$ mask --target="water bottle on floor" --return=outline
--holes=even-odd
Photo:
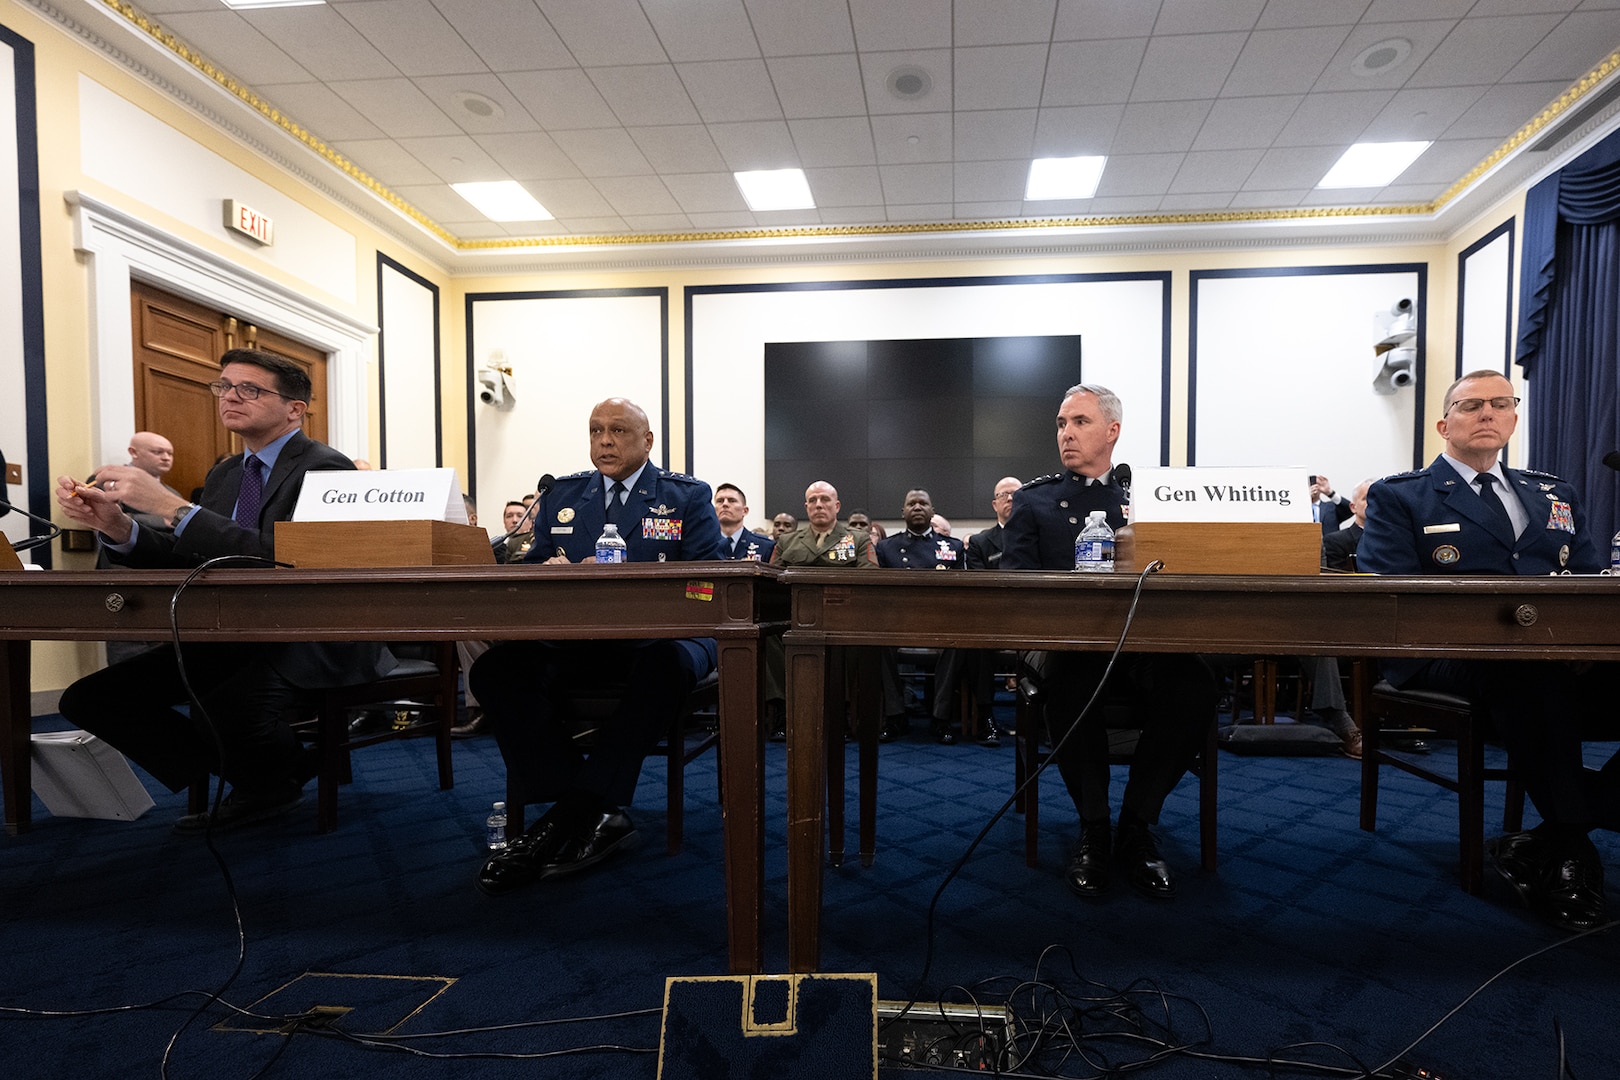
[[[506,829],[507,824],[506,805],[503,801],[496,801],[486,820],[486,843],[489,850],[496,851],[503,850],[507,848]]]

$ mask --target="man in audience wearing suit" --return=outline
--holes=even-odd
[[[971,570],[999,569],[1004,543],[1004,529],[1012,509],[1014,494],[1023,486],[1019,478],[1008,476],[998,481],[993,491],[992,508],[996,517],[996,524],[971,536],[966,544],[966,556],[967,568]]]
[[[724,483],[715,490],[714,503],[722,534],[720,545],[720,557],[729,560],[769,561],[775,546],[775,540],[749,530],[744,524],[748,511],[744,494],[736,485]]]
[[[1606,565],[1573,486],[1550,474],[1506,468],[1499,458],[1516,428],[1518,399],[1507,377],[1489,370],[1467,373],[1447,390],[1436,427],[1446,448],[1428,468],[1386,478],[1371,486],[1357,559],[1360,570],[1379,574],[1514,575],[1597,572]],[[1396,688],[1435,689],[1463,695],[1486,707],[1543,822],[1533,829],[1493,840],[1488,847],[1496,869],[1529,907],[1552,924],[1576,932],[1602,925],[1607,919],[1601,858],[1588,834],[1592,827],[1620,828],[1620,754],[1598,772],[1582,768],[1583,724],[1612,716],[1617,679],[1614,664],[1572,666],[1554,661],[1437,660],[1384,660],[1382,673]]]
[[[207,715],[183,715],[172,707],[188,699],[173,649],[152,650],[79,680],[65,691],[58,708],[69,721],[108,740],[175,792],[213,771],[233,785],[211,823],[225,829],[282,815],[300,802],[302,785],[312,774],[288,725],[289,717],[313,702],[315,689],[368,682],[391,671],[395,659],[381,645],[332,643],[232,644],[185,644],[185,669]],[[215,556],[251,556],[258,566],[273,557],[274,522],[290,519],[306,472],[353,469],[350,458],[305,436],[300,428],[312,394],[309,376],[293,362],[258,350],[236,349],[223,354],[221,379],[211,384],[223,426],[240,437],[247,451],[213,467],[196,506],[164,486],[158,478],[138,466],[107,466],[97,470],[98,488],[59,477],[57,497],[65,517],[99,532],[105,549],[115,561],[137,567],[193,567]],[[169,529],[144,529],[119,504],[162,517]],[[180,818],[176,830],[197,832],[210,825],[210,813]],[[210,720],[223,754],[218,754],[208,728]]]
[[[580,871],[638,843],[638,833],[622,807],[631,801],[644,759],[682,709],[694,686],[716,668],[717,654],[713,639],[570,642],[504,642],[493,647],[474,664],[469,681],[493,727],[507,767],[509,799],[519,807],[535,801],[552,803],[538,821],[482,866],[477,885],[489,895],[502,894],[540,880]],[[550,491],[541,495],[534,513],[534,541],[525,562],[548,566],[594,561],[595,543],[609,521],[617,525],[630,562],[693,562],[717,559],[721,533],[708,484],[688,476],[664,471],[648,461],[654,440],[645,411],[627,399],[611,398],[595,406],[589,418],[590,454],[594,469],[558,479]],[[605,685],[625,687],[612,716],[598,725],[588,754],[574,740],[566,698],[577,688]]]
[[[1214,677],[1200,659],[1192,655],[1121,654],[1110,681],[1114,692],[1128,694],[1141,730],[1123,797],[1116,836],[1110,825],[1108,738],[1100,705],[1076,728],[1076,721],[1101,678],[1109,656],[1103,652],[1047,652],[1041,683],[1061,774],[1080,815],[1080,835],[1067,863],[1065,879],[1072,892],[1085,897],[1099,896],[1110,886],[1111,864],[1117,860],[1131,885],[1147,896],[1166,898],[1175,895],[1174,879],[1152,832],[1166,798],[1192,763],[1216,712]],[[1057,440],[1064,471],[1030,481],[1019,490],[1005,528],[1002,570],[1073,570],[1074,542],[1090,511],[1102,510],[1115,530],[1124,525],[1128,494],[1114,481],[1112,456],[1121,428],[1122,407],[1116,395],[1101,386],[1078,385],[1067,390],[1057,414]]]
[[[1322,568],[1348,572],[1356,570],[1355,561],[1356,552],[1365,528],[1367,493],[1373,481],[1369,479],[1360,482],[1348,504],[1355,519],[1350,525],[1325,533],[1322,546]]]
[[[876,556],[879,567],[894,569],[965,570],[966,561],[962,543],[936,530],[935,523],[937,519],[928,491],[913,488],[905,494],[901,516],[906,529],[876,543]],[[951,707],[959,666],[956,650],[944,650],[937,663],[936,670],[933,734],[941,744],[951,745],[957,742]],[[887,742],[902,736],[907,728],[904,698],[898,672],[898,649],[885,648],[883,665],[885,717],[879,740]]]

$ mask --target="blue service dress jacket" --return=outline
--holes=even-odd
[[[920,536],[915,536],[908,531],[890,535],[875,545],[879,567],[911,569],[958,570],[966,568],[965,548],[960,540],[940,535],[930,529]]]
[[[769,562],[775,546],[775,540],[741,526],[734,538],[728,538],[722,534],[718,549],[720,558],[727,560]],[[737,543],[733,547],[732,539]]]
[[[998,569],[1017,570],[1072,570],[1074,566],[1074,543],[1091,510],[1103,510],[1110,526],[1117,530],[1126,524],[1127,491],[1112,482],[1111,471],[1107,483],[1093,482],[1071,471],[1038,477],[1023,486],[1014,497],[1014,506],[1003,532],[1003,555]]]
[[[628,527],[621,529],[630,562],[701,561],[717,558],[721,535],[709,485],[690,476],[664,471],[648,462],[620,511]],[[592,470],[561,477],[541,499],[534,516],[534,541],[524,561],[541,563],[561,553],[575,563],[595,556],[595,543],[608,520],[606,505],[608,482],[599,471]]]

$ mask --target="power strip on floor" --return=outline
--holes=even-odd
[[[907,1012],[905,1002],[879,1001],[877,1005],[878,1023],[878,1055],[880,1065],[924,1068],[943,1067],[988,1071],[1007,1067],[1014,1031],[1010,1012],[1005,1006],[979,1006],[918,1001]]]

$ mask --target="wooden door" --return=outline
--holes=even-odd
[[[303,429],[312,438],[325,442],[327,427],[325,407],[327,356],[315,348],[140,282],[131,281],[135,420],[136,430],[152,431],[167,437],[175,446],[175,465],[164,481],[186,496],[202,485],[209,469],[220,456],[241,451],[241,442],[218,421],[216,402],[206,385],[220,377],[219,356],[232,347],[258,347],[293,360],[309,372],[314,389]]]

